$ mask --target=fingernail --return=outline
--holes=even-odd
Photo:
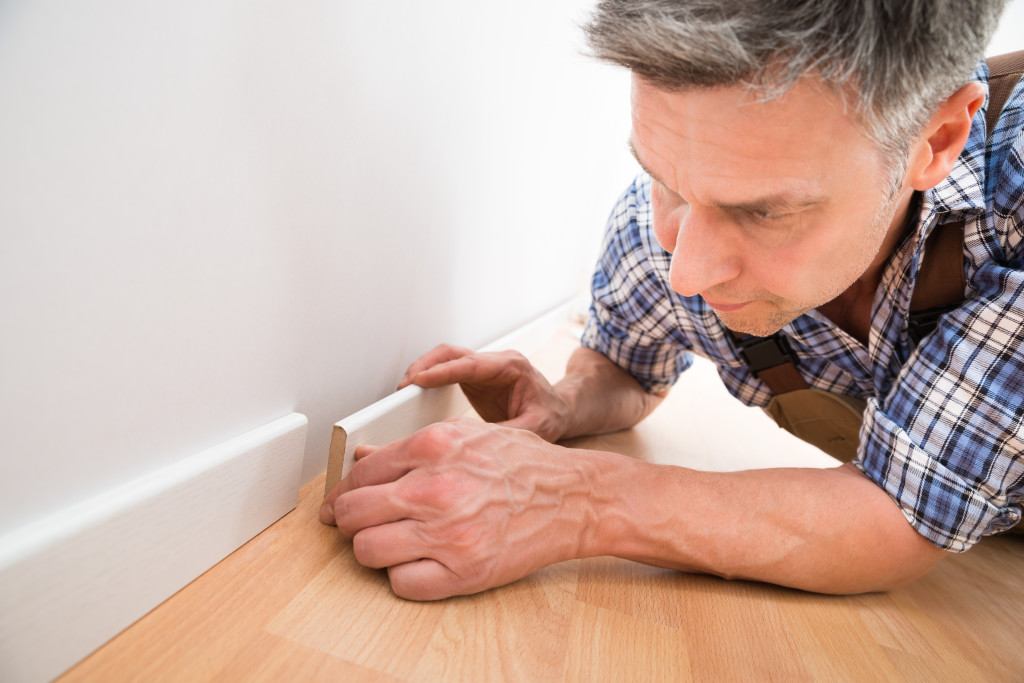
[[[333,509],[331,504],[325,501],[322,506],[320,510],[320,516],[323,517],[327,516],[333,519]]]

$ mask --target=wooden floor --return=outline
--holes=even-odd
[[[627,681],[688,681],[1024,681],[1024,536],[991,538],[964,555],[951,556],[918,582],[894,592],[853,597],[828,597],[765,585],[681,574],[611,558],[569,562],[547,568],[515,584],[474,596],[424,604],[394,598],[384,572],[363,568],[354,561],[350,543],[316,520],[322,497],[322,477],[303,487],[299,507],[67,673],[60,681]],[[792,440],[756,413],[726,399],[710,368],[700,365],[681,390],[639,428],[612,436],[573,442],[654,460],[720,469],[788,464],[830,465],[828,458]],[[568,331],[536,359],[539,365],[554,376],[574,342]]]

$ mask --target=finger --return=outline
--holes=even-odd
[[[325,497],[319,512],[319,521],[323,524],[332,526],[336,524],[335,520],[333,502],[329,502]]]
[[[402,564],[423,558],[426,553],[416,529],[421,523],[411,520],[400,520],[390,523],[368,527],[357,532],[352,536],[354,555],[360,564],[373,568],[383,568]]]
[[[338,498],[344,491],[342,485],[345,480],[343,479],[328,493],[323,502],[319,512],[319,519],[321,523],[328,525],[336,525],[335,512],[335,503]]]
[[[358,461],[369,455],[370,455],[377,451],[379,447],[367,444],[360,444],[354,449],[353,454],[354,460]]]
[[[393,523],[409,518],[409,507],[393,488],[397,485],[393,483],[356,489],[340,496],[334,501],[332,514],[339,531],[352,539],[365,529]]]
[[[412,383],[412,377],[421,372],[435,365],[453,360],[474,353],[469,349],[447,344],[443,344],[436,347],[413,362],[406,371],[398,386],[399,390]]]
[[[393,592],[398,596],[406,599],[423,601],[438,600],[467,592],[458,577],[442,563],[432,559],[420,559],[402,564],[388,567],[388,572]]]
[[[410,471],[411,467],[403,442],[399,441],[380,447],[366,447],[371,451],[361,453],[348,474],[329,492],[320,509],[319,518],[322,523],[332,525],[336,523],[334,508],[338,497],[350,491],[369,486],[374,486],[396,481]],[[380,457],[368,457],[376,454]]]
[[[415,374],[410,378],[412,383],[425,388],[429,388],[461,383],[477,383],[493,380],[509,370],[510,366],[510,359],[499,354],[485,353],[464,356],[457,359],[435,365]]]

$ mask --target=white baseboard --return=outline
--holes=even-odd
[[[10,683],[47,681],[62,673],[295,507],[298,497],[307,426],[306,416],[294,413],[130,483],[0,537],[0,680]]]
[[[513,349],[528,356],[534,353],[546,343],[571,319],[583,310],[584,299],[575,297],[566,301],[526,324],[480,349],[481,352],[498,351]]]
[[[408,386],[336,423],[333,428],[325,487],[325,496],[351,468],[355,447],[360,444],[383,444],[405,437],[430,424],[465,412],[471,407],[457,385],[426,390],[416,386]],[[545,344],[580,308],[580,298],[574,298],[563,303],[532,321],[482,348],[481,352],[499,351],[513,349],[529,355]]]

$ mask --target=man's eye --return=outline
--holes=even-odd
[[[789,217],[790,214],[765,211],[757,211],[755,210],[748,213],[760,222],[767,223],[779,222]]]

